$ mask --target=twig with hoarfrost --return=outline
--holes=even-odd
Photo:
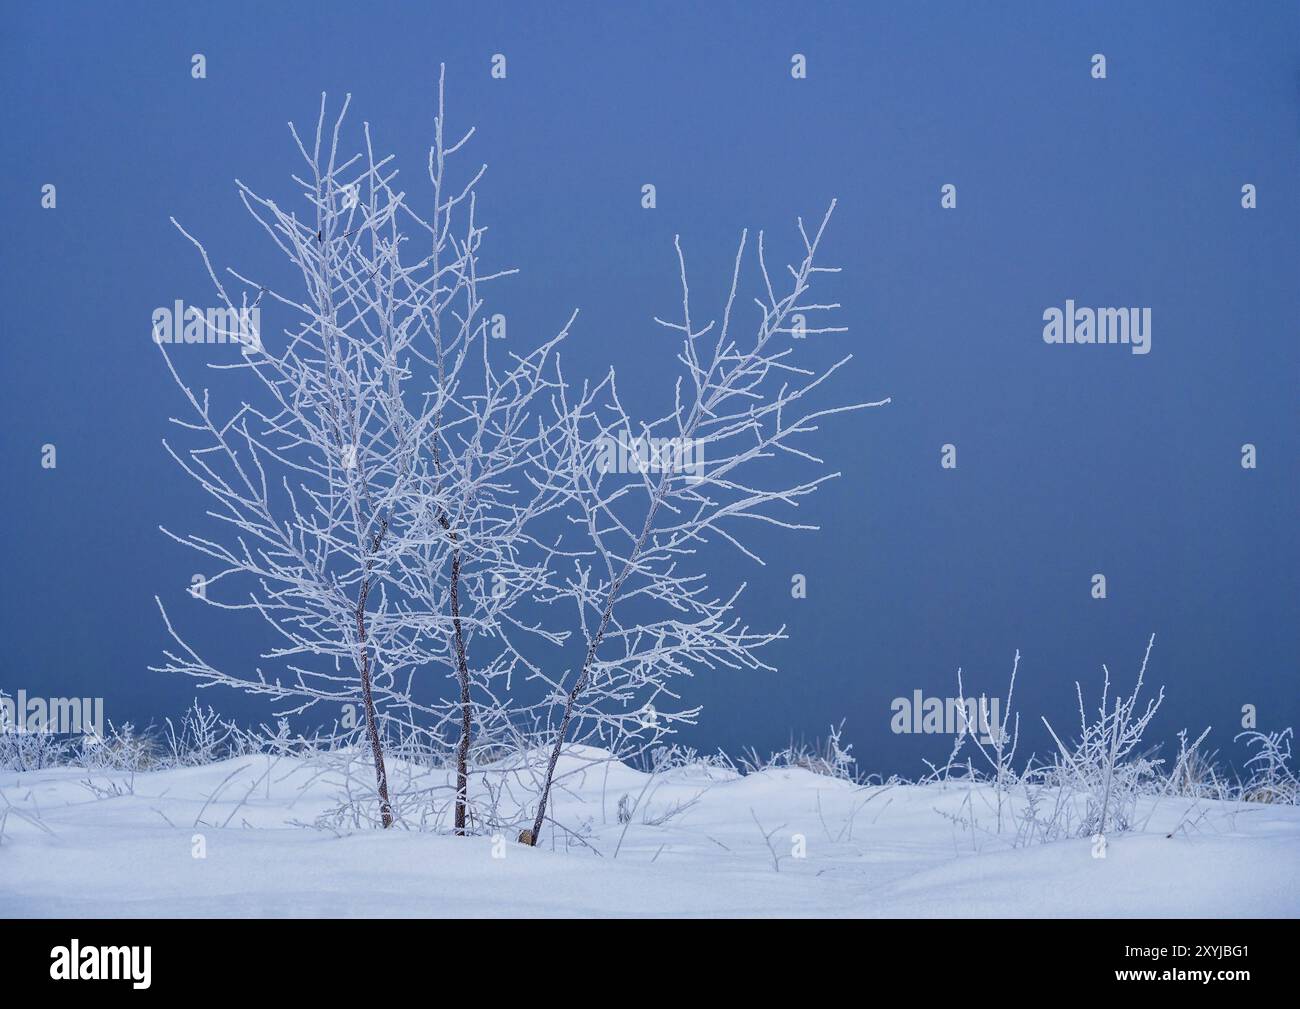
[[[966,704],[960,668],[958,672],[958,707],[961,729],[957,746],[966,735],[992,769],[996,801],[997,831],[1000,835],[1003,829],[1004,805],[1009,801],[1008,793],[1017,780],[1014,768],[1014,758],[1019,738],[1019,715],[1015,714],[1012,723],[1014,690],[1021,653],[1016,649],[1006,698],[1002,708],[1000,721],[991,724],[989,720],[990,702],[984,694],[977,699],[976,725],[972,723]],[[990,738],[987,744],[980,738],[982,732]]]
[[[771,839],[778,832],[786,828],[787,824],[782,824],[768,831],[762,825],[752,807],[750,807],[751,816],[757,826],[772,859],[774,870],[779,873],[781,857],[772,844]]]

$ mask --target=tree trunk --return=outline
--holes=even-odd
[[[358,601],[356,616],[361,658],[360,668],[368,738],[371,748],[375,771],[377,788],[380,799],[380,809],[383,828],[391,827],[393,820],[389,796],[385,762],[372,692],[369,650],[366,641],[365,604],[369,589],[369,580],[363,583]]]
[[[461,709],[461,735],[456,752],[457,778],[454,818],[454,833],[461,836],[466,835],[468,779],[468,757],[472,735],[472,713],[471,688],[459,602],[459,583],[461,563],[461,556],[458,546],[453,546],[450,580],[450,602],[453,621],[458,680],[460,691],[459,701]],[[454,545],[457,541],[456,533],[450,529],[450,522],[445,512],[440,512],[438,520]]]
[[[532,831],[521,834],[521,839],[527,834],[526,843],[535,847],[540,836],[556,767],[568,729],[577,697],[586,686],[591,666],[612,614],[613,605],[627,571],[614,582],[595,636],[590,642],[580,674],[567,696],[564,712],[557,737],[551,751]]]
[[[632,548],[622,570],[611,584],[596,632],[590,641],[579,676],[567,696],[564,712],[558,734],[551,751],[533,828],[525,843],[535,847],[540,836],[556,767],[567,733],[576,699],[587,685],[591,667],[611,619],[614,606],[621,592],[622,586],[632,572],[650,532],[656,514],[668,485],[668,475],[664,474],[649,504],[642,531]],[[695,429],[693,424],[690,428],[692,435]]]
[[[460,553],[457,549],[453,554],[451,581],[451,604],[454,626],[458,676],[460,688],[461,722],[461,735],[457,749],[457,786],[455,808],[455,833],[463,836],[466,832],[468,777],[468,759],[472,729],[472,709],[470,689],[470,681],[460,614],[459,597]]]

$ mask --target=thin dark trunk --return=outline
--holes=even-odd
[[[468,790],[468,759],[472,729],[472,711],[469,676],[460,613],[458,588],[460,565],[460,555],[458,549],[453,555],[451,585],[451,599],[460,689],[461,719],[461,736],[457,750],[457,786],[455,816],[455,832],[463,836],[466,832],[467,794]]]
[[[385,760],[377,723],[376,711],[373,699],[369,650],[366,641],[365,607],[370,585],[368,577],[362,586],[357,605],[356,616],[361,656],[360,670],[367,727],[367,734],[371,747],[379,796],[382,824],[385,829],[391,827],[393,821],[387,781]]]
[[[646,523],[646,528],[637,544],[636,549],[619,577],[613,582],[595,635],[591,640],[579,675],[567,696],[564,712],[556,740],[549,756],[547,769],[532,831],[527,836],[527,844],[535,846],[540,836],[555,770],[571,719],[576,699],[586,686],[590,675],[590,669],[611,618],[614,605],[624,581],[630,574],[633,562],[647,534],[650,522],[657,507],[657,501],[652,507]]]
[[[581,672],[567,696],[564,712],[556,740],[550,753],[542,790],[532,831],[523,835],[530,846],[536,845],[540,835],[556,766],[571,719],[576,698],[585,686],[589,667],[595,653],[595,649],[599,642],[598,638],[591,643]],[[603,621],[601,631],[603,635]]]
[[[649,504],[643,528],[619,574],[611,584],[596,632],[590,641],[579,676],[567,695],[564,712],[557,737],[552,747],[532,831],[521,834],[521,840],[526,838],[526,843],[534,847],[539,840],[557,763],[565,740],[577,697],[586,687],[590,674],[590,669],[612,616],[613,608],[625,581],[631,575],[650,532],[651,527],[668,485],[668,475],[664,474]],[[689,428],[693,436],[693,423]]]
[[[456,753],[457,779],[454,819],[454,832],[458,835],[466,835],[468,796],[468,758],[472,735],[472,711],[471,688],[462,623],[460,614],[459,585],[461,558],[459,546],[453,547],[450,580],[450,599],[454,630],[454,640],[457,664],[457,676],[460,688],[461,734]],[[456,534],[450,531],[450,522],[445,514],[439,514],[439,522],[448,533],[453,544],[457,542]]]

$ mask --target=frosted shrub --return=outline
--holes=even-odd
[[[1072,746],[1065,745],[1045,717],[1043,721],[1058,748],[1051,776],[1058,784],[1086,798],[1086,811],[1076,831],[1083,836],[1103,835],[1108,831],[1121,832],[1131,828],[1137,799],[1155,783],[1162,763],[1135,752],[1149,723],[1163,700],[1163,689],[1140,710],[1139,699],[1154,638],[1152,634],[1132,693],[1126,698],[1111,698],[1109,669],[1103,664],[1104,679],[1102,695],[1095,719],[1087,715],[1080,685],[1076,683],[1080,718],[1080,736]]]
[[[1258,747],[1257,751],[1246,762],[1245,766],[1252,773],[1241,789],[1241,799],[1251,802],[1294,804],[1300,803],[1300,780],[1290,768],[1292,729],[1288,728],[1279,732],[1265,733],[1254,731],[1241,733],[1236,738],[1245,738],[1247,747]]]
[[[59,765],[65,762],[70,745],[67,741],[51,733],[39,732],[24,733],[2,732],[0,736],[0,769],[19,772],[28,772]]]
[[[204,710],[195,700],[182,716],[178,726],[168,717],[163,735],[167,753],[167,762],[173,766],[203,766],[236,754],[241,737],[234,723],[223,721],[211,706]]]
[[[786,748],[771,753],[767,758],[763,758],[752,748],[741,757],[740,768],[745,773],[754,773],[770,768],[799,768],[820,775],[846,781],[858,781],[856,758],[851,755],[852,744],[846,744],[842,741],[843,721],[838,725],[831,725],[826,741],[816,740],[812,744],[791,742]]]
[[[118,726],[110,722],[104,738],[100,740],[87,737],[81,744],[79,764],[87,769],[125,771],[134,772],[161,769],[165,765],[157,743],[148,733],[137,730],[131,722],[125,722]]]

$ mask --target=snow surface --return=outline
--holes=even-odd
[[[244,757],[202,767],[135,774],[63,768],[23,774],[0,772],[0,916],[504,916],[1300,916],[1300,807],[1203,802],[1166,798],[1140,806],[1145,829],[1111,839],[1104,859],[1095,858],[1089,838],[1015,849],[991,831],[990,794],[954,784],[863,788],[798,769],[770,769],[746,776],[700,765],[657,774],[625,833],[616,815],[620,796],[636,801],[649,775],[620,764],[583,768],[584,749],[561,767],[570,772],[557,804],[558,819],[575,828],[589,823],[588,849],[545,831],[540,847],[529,849],[508,838],[461,838],[404,830],[336,833],[304,826],[337,803],[337,783],[301,758]],[[953,822],[974,807],[982,829],[975,833]],[[661,825],[645,823],[692,799],[698,800]],[[203,834],[207,857],[194,858],[194,835]],[[770,831],[779,871],[762,833]],[[807,857],[793,856],[801,834]]]

